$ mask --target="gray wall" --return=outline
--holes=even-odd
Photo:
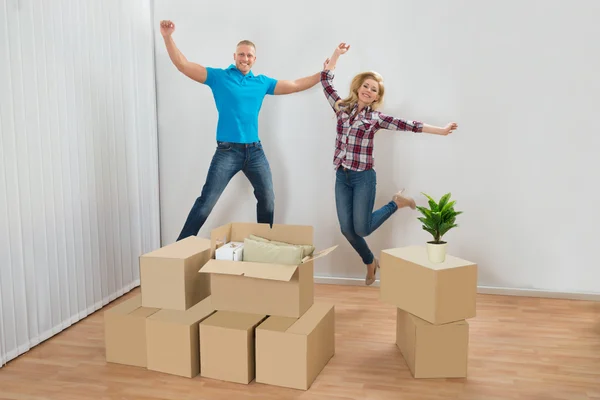
[[[451,137],[380,131],[374,140],[378,183],[377,208],[386,202],[400,186],[425,205],[421,190],[438,197],[449,191],[464,214],[459,217],[460,228],[448,233],[449,253],[479,263],[479,285],[509,288],[528,288],[560,292],[600,292],[595,244],[600,213],[597,203],[600,162],[596,156],[600,142],[596,115],[600,100],[600,54],[597,48],[599,4],[592,0],[570,3],[562,1],[495,2],[463,1],[372,1],[367,7],[363,1],[329,2],[306,0],[293,7],[276,1],[246,2],[230,0],[212,2],[156,0],[154,19],[157,73],[162,243],[174,242],[194,200],[200,193],[214,149],[217,114],[210,89],[181,75],[170,62],[158,29],[158,20],[171,18],[176,24],[175,41],[189,59],[207,66],[226,67],[231,63],[236,42],[242,39],[252,39],[258,46],[254,72],[290,80],[317,72],[339,42],[351,43],[351,50],[339,60],[334,85],[345,95],[352,77],[363,70],[376,70],[384,76],[387,91],[384,111],[399,117],[422,120],[438,126],[456,120],[460,129]],[[339,231],[334,202],[334,172],[331,165],[335,135],[335,120],[319,85],[308,91],[290,96],[266,98],[262,109],[260,134],[273,170],[276,195],[276,223],[314,225],[317,248],[340,245],[332,255],[316,263],[316,276],[364,280],[365,267]],[[207,236],[212,228],[231,221],[255,221],[255,202],[250,184],[241,173],[230,184],[199,236]],[[425,243],[430,237],[421,228],[416,211],[401,210],[367,240],[376,254],[386,248]]]

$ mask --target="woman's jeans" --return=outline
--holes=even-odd
[[[374,261],[374,256],[363,238],[371,234],[399,208],[393,200],[373,212],[376,192],[376,173],[374,169],[357,172],[340,167],[336,173],[335,193],[338,218],[341,230],[343,234],[362,259],[363,263],[370,264]]]

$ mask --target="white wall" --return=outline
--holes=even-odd
[[[338,62],[335,83],[341,94],[347,93],[349,82],[356,73],[372,68],[384,75],[387,93],[384,112],[437,125],[456,120],[461,127],[452,137],[380,131],[375,140],[378,180],[377,206],[382,206],[401,185],[423,205],[421,190],[438,197],[449,191],[464,214],[459,217],[460,228],[446,234],[451,254],[478,262],[480,286],[600,293],[600,275],[595,250],[600,208],[596,207],[600,166],[597,154],[600,143],[596,116],[600,101],[600,55],[598,48],[600,4],[596,0],[507,2],[453,1],[373,1],[368,4],[355,0],[328,2],[309,0],[297,3],[274,1],[251,2],[228,0],[209,2],[156,0],[154,19],[157,73],[162,239],[164,244],[174,242],[194,201],[200,193],[214,149],[217,115],[210,89],[185,78],[170,62],[157,26],[160,19],[173,19],[176,24],[175,41],[188,59],[208,66],[225,67],[231,63],[235,44],[242,39],[252,39],[258,46],[254,71],[282,79],[298,78],[318,71],[340,41],[351,43],[351,50]],[[331,256],[316,263],[316,276],[364,279],[365,268],[339,231],[334,202],[334,172],[331,166],[335,121],[319,85],[309,91],[285,97],[267,97],[262,110],[260,134],[273,170],[276,195],[276,223],[314,225],[316,246],[341,245]],[[255,221],[255,201],[249,184],[241,173],[232,181],[199,235],[207,236],[213,227],[231,221]],[[425,243],[429,238],[420,225],[417,212],[401,210],[367,240],[376,254],[386,248]]]
[[[33,1],[0,0],[0,366],[32,347],[63,330],[139,284],[138,256],[159,246],[158,164],[151,14],[150,0],[119,1],[71,0]]]

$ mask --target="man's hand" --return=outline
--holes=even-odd
[[[162,20],[160,23],[160,28],[161,34],[163,37],[167,37],[172,35],[172,34],[175,30],[175,25],[172,21],[168,20]]]
[[[174,40],[171,36],[175,30],[175,24],[169,20],[162,20],[160,23],[160,30],[168,53],[171,60],[178,70],[188,77],[200,83],[204,83],[207,78],[207,71],[205,67],[199,64],[188,61],[175,44]]]

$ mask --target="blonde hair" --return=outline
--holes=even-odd
[[[252,46],[255,50],[256,52],[256,47],[254,43],[252,41],[248,40],[242,40],[237,44],[236,48],[241,45],[245,45]]]
[[[369,106],[374,110],[378,108],[382,105],[385,91],[382,75],[374,71],[368,71],[356,75],[351,82],[349,95],[338,103],[338,107],[344,107],[349,113],[358,102],[358,91],[359,89],[366,79],[373,79],[379,84],[378,99]]]

